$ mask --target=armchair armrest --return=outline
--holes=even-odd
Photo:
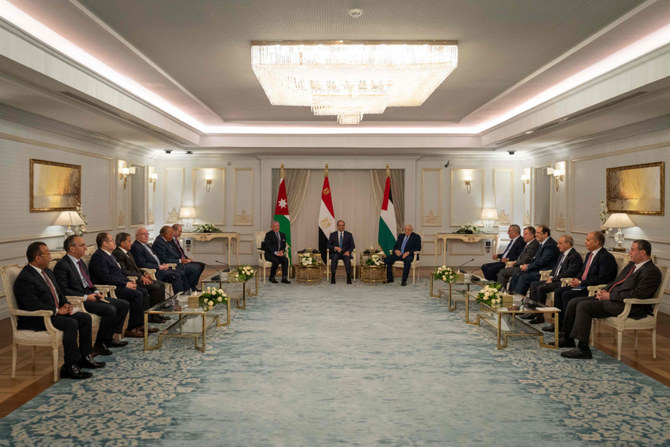
[[[597,291],[605,288],[606,286],[606,284],[599,284],[601,285],[587,286],[588,294],[588,296],[594,296]]]
[[[507,268],[510,268],[514,266],[515,262],[516,261],[507,261],[505,264],[506,269]]]
[[[662,300],[659,296],[658,298],[648,299],[631,298],[627,298],[623,300],[625,304],[656,304],[660,302]]]
[[[51,317],[53,316],[53,312],[49,310],[44,310],[28,311],[20,309],[10,309],[10,314],[14,316],[39,317],[43,317],[45,326],[47,331],[51,336],[55,336],[59,330],[54,327],[51,321]]]
[[[150,278],[155,281],[156,281],[156,269],[145,268],[141,268],[142,271],[149,274]]]
[[[562,278],[561,281],[561,287],[564,287],[568,285],[574,278]]]
[[[108,294],[111,298],[116,298],[115,292],[116,288],[116,286],[110,285],[96,285],[98,284],[94,285],[102,294]]]
[[[552,270],[541,270],[539,271],[540,275],[540,281],[546,281],[549,277],[551,273]]]
[[[129,281],[137,282],[138,278],[137,276],[128,276],[126,277],[130,280]]]
[[[177,268],[177,264],[175,263],[167,263],[164,265],[166,265],[171,269],[175,269]]]

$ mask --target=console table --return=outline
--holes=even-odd
[[[450,240],[459,240],[466,243],[476,243],[483,240],[492,239],[494,242],[492,249],[494,253],[497,252],[497,246],[499,242],[499,237],[497,233],[494,234],[484,233],[464,234],[450,233],[436,233],[434,236],[434,245],[435,249],[434,262],[433,264],[436,265],[438,253],[439,242],[442,241],[442,259],[443,257],[442,265],[446,265],[447,241]]]
[[[217,238],[226,238],[228,249],[227,253],[228,259],[228,266],[231,267],[231,248],[233,239],[236,241],[235,246],[236,265],[239,265],[239,248],[240,236],[238,232],[203,233],[188,233],[184,232],[181,236],[184,238],[191,238],[200,242],[208,242]]]

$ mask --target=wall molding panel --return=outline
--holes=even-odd
[[[421,174],[421,221],[423,227],[442,227],[442,168],[423,168]]]
[[[234,187],[233,198],[233,226],[253,226],[255,221],[254,217],[255,203],[254,199],[255,195],[254,169],[250,167],[233,168],[233,183]]]

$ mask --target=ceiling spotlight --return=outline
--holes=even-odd
[[[171,154],[172,150],[170,149],[166,149],[165,152],[167,154]]]
[[[189,150],[187,150],[186,153],[188,155],[192,155],[193,153],[193,151]]]
[[[348,12],[351,17],[355,19],[357,19],[361,17],[363,11],[361,10],[363,9],[355,8],[354,9],[350,9]]]

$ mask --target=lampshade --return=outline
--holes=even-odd
[[[194,207],[181,207],[179,217],[182,219],[194,219],[195,217],[195,211]]]
[[[63,211],[54,222],[53,225],[70,226],[84,225],[85,223],[78,213],[74,211]]]
[[[498,215],[496,209],[486,208],[485,207],[482,211],[481,216],[481,220],[498,220]]]
[[[613,228],[625,228],[634,227],[635,225],[628,215],[624,213],[614,213],[610,215],[610,216],[604,224],[604,227]]]

